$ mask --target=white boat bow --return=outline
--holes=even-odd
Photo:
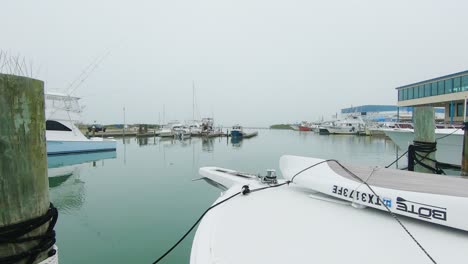
[[[305,172],[296,178],[293,183],[237,196],[208,212],[200,223],[193,242],[190,263],[195,264],[220,263],[366,263],[430,263],[429,259],[420,249],[388,212],[371,209],[372,206],[360,199],[366,206],[351,206],[352,201],[340,195],[335,195],[334,186],[350,183],[355,191],[369,192],[365,187],[342,176],[325,162]],[[432,257],[439,263],[463,263],[467,256],[468,232],[456,228],[466,228],[465,221],[458,221],[453,218],[466,219],[466,197],[447,198],[445,194],[436,194],[441,202],[433,205],[446,206],[448,219],[453,220],[454,228],[438,225],[416,218],[398,216],[411,233]],[[228,188],[214,204],[218,203],[242,190],[242,186],[248,185],[251,190],[268,187],[252,175],[214,167],[200,168],[201,175]],[[290,180],[296,173],[321,160],[290,156],[286,156],[281,159],[282,176]],[[463,208],[459,210],[444,202],[461,200]],[[308,182],[307,179],[332,179],[336,176],[340,178],[329,181]],[[432,203],[436,200],[421,199],[425,196],[420,192],[420,202]],[[374,187],[378,194],[388,188]],[[279,178],[278,183],[286,182]],[[413,191],[407,190],[405,195]],[[396,201],[392,208],[396,208]]]

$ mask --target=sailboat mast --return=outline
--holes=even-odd
[[[192,114],[193,114],[192,119],[194,122],[195,118],[195,89],[194,80],[192,83],[193,92],[192,90],[193,94],[193,98],[192,101],[193,105]]]

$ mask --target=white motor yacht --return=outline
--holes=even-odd
[[[326,129],[330,134],[334,134],[353,135],[360,133],[365,132],[365,122],[359,117],[350,117],[343,120],[334,121],[331,125],[320,127]]]

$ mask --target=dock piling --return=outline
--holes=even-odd
[[[435,137],[435,114],[433,106],[418,106],[414,108],[414,131],[415,135],[414,140],[414,144],[425,145],[436,142]],[[419,172],[432,173],[434,172],[426,167],[434,168],[437,166],[433,160],[435,160],[435,151],[431,152],[419,151],[417,150],[421,148],[415,148],[415,158],[421,161],[425,165],[422,165],[417,162],[414,165],[414,171]]]
[[[463,142],[462,161],[461,176],[468,176],[468,122],[464,122],[464,138]]]
[[[44,96],[44,85],[42,81],[24,77],[0,73],[0,212],[0,229],[10,229],[12,225],[43,216],[48,212],[50,204],[48,190],[49,186],[47,172],[47,161],[45,127]],[[25,242],[17,243],[0,242],[0,262],[7,261],[8,257],[14,256],[30,250],[38,245],[40,241],[34,240]],[[24,238],[44,235],[48,230],[48,221],[46,223],[22,236]],[[47,258],[47,253],[50,247],[46,251],[37,255],[33,263],[38,263]],[[13,263],[26,263],[27,258],[20,261]]]

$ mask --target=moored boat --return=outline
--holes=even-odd
[[[252,131],[254,132],[243,132],[243,136],[241,137],[246,138],[250,138],[258,136],[258,132],[256,131]]]
[[[173,138],[174,136],[174,134],[171,128],[167,127],[164,127],[158,131],[160,132],[158,133],[159,137],[164,138]]]
[[[295,131],[299,131],[299,124],[292,124],[294,125],[290,125],[291,129]]]
[[[185,126],[182,126],[181,128],[175,131],[175,134],[178,139],[182,139],[182,140],[191,138],[191,132],[189,128]]]
[[[365,132],[365,124],[363,120],[359,117],[349,117],[345,119],[332,122],[332,124],[327,126],[322,126],[327,129],[330,134],[352,135],[355,135],[359,133]]]
[[[79,129],[75,124],[75,123],[80,121],[81,108],[79,105],[79,97],[70,96],[65,94],[48,92],[50,93],[45,93],[46,125],[46,130],[47,152],[48,155],[55,155],[71,153],[80,153],[106,151],[116,150],[116,141],[112,139],[104,139],[100,137],[95,137],[87,138]]]
[[[244,135],[242,126],[238,125],[236,125],[232,127],[231,133],[231,137],[235,137],[242,138],[243,136]]]
[[[192,121],[188,126],[190,132],[192,136],[200,136],[202,133],[202,128],[199,122],[195,121]]]
[[[223,188],[223,192],[199,224],[192,246],[190,264],[208,263],[273,263],[428,263],[433,258],[439,263],[458,263],[467,256],[463,251],[468,245],[466,215],[468,179],[409,172],[371,167],[367,168],[344,165],[357,179],[335,162],[303,157],[284,156],[279,163],[284,179],[274,177],[274,172],[270,171],[264,177],[216,167],[200,168],[200,174],[215,186]],[[279,254],[272,254],[273,250],[282,244],[288,247]],[[366,243],[370,241],[385,241],[385,247],[380,243]],[[339,248],[342,254],[335,254]]]
[[[298,128],[299,128],[299,131],[311,131],[311,128],[309,123],[305,121],[301,122],[301,123]]]
[[[463,138],[464,132],[462,129],[448,128],[436,128],[435,131],[436,139],[437,143],[436,158],[437,161],[451,164],[461,165],[462,154],[463,146]],[[395,129],[383,129],[383,131],[400,149],[405,151],[408,150],[408,145],[413,144],[414,138],[414,129],[410,128],[397,128]]]

